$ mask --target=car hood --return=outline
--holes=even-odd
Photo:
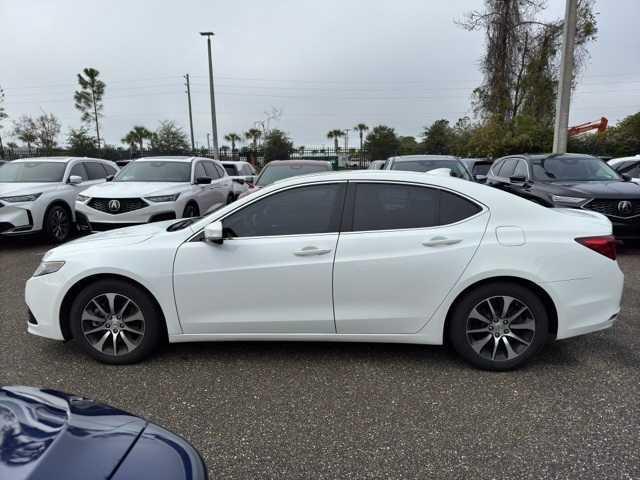
[[[595,181],[591,182],[552,182],[550,185],[567,190],[567,194],[575,194],[585,196],[591,198],[607,198],[616,199],[621,198],[630,199],[640,199],[640,186],[634,182],[614,181]]]
[[[5,183],[0,183],[0,197],[4,197],[26,195],[46,192],[55,190],[59,188],[60,184],[52,182],[34,183],[16,183],[9,182]]]
[[[83,192],[83,195],[90,197],[105,198],[124,198],[143,197],[157,195],[168,195],[181,192],[190,185],[186,183],[174,182],[106,182],[89,188]]]
[[[205,477],[203,463],[196,451],[184,440],[152,424],[141,418],[120,410],[88,399],[56,391],[29,387],[2,387],[0,391],[0,478],[12,479],[79,478],[90,480],[111,478],[200,479]],[[144,474],[129,476],[130,471]]]

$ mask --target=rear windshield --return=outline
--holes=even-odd
[[[29,183],[52,182],[62,182],[67,163],[61,162],[8,162],[0,166],[0,183]]]
[[[461,162],[456,160],[422,160],[398,161],[394,162],[391,169],[394,170],[421,172],[426,172],[441,168],[448,168],[451,172],[451,176],[468,180],[470,179],[468,172]]]
[[[263,187],[279,180],[291,177],[313,173],[324,172],[330,170],[328,165],[309,164],[281,165],[267,164],[256,181],[256,185]]]
[[[231,165],[223,164],[224,168],[229,176],[238,176],[238,167],[235,165]]]
[[[586,156],[584,157],[553,157],[542,159],[536,159],[531,162],[534,180],[551,182],[558,181],[586,181],[621,180],[621,177],[613,169],[600,159]]]
[[[115,182],[190,182],[191,168],[191,164],[186,162],[164,161],[145,161],[139,162],[133,161],[126,166],[114,179]]]

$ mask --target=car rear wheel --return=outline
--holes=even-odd
[[[457,305],[452,315],[449,331],[449,338],[454,348],[465,360],[479,368],[490,370],[508,370],[521,366],[545,344],[548,334],[548,316],[544,305],[537,294],[524,286],[514,283],[499,282],[481,286],[471,291]]]
[[[47,211],[44,218],[44,223],[43,227],[44,233],[48,241],[55,243],[63,243],[68,239],[72,231],[72,221],[71,214],[68,209],[61,205],[52,205]]]
[[[71,328],[73,337],[90,356],[102,362],[112,364],[126,364],[138,362],[151,354],[163,338],[162,317],[153,301],[146,292],[134,285],[122,280],[102,280],[91,284],[83,289],[73,303],[70,314]]]
[[[185,206],[185,208],[183,212],[183,218],[189,218],[198,217],[199,215],[199,209],[197,205],[193,203],[190,203]]]

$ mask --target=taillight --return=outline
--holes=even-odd
[[[616,246],[617,242],[614,236],[609,235],[607,236],[581,237],[574,239],[579,243],[590,249],[607,257],[615,261],[617,255]]]

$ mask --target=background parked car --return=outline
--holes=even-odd
[[[254,185],[249,187],[247,191],[240,195],[240,198],[245,196],[255,191],[267,186],[276,181],[296,176],[328,171],[332,170],[332,166],[330,162],[313,160],[275,160],[266,164],[258,176]]]
[[[0,236],[17,236],[42,231],[50,242],[65,242],[73,232],[73,225],[76,220],[75,203],[77,195],[89,187],[105,182],[107,177],[118,173],[118,168],[114,163],[99,159],[68,157],[45,157],[17,160],[4,164],[0,169]]]
[[[460,160],[465,164],[465,165],[475,180],[481,183],[485,183],[488,173],[493,162],[493,160],[484,158],[464,158]]]
[[[254,167],[249,162],[243,161],[223,161],[222,164],[233,183],[233,192],[236,199],[243,193],[248,190],[249,186],[254,183],[256,174]]]
[[[420,172],[427,172],[433,170],[445,168],[450,169],[450,176],[471,181],[472,177],[466,166],[456,157],[443,155],[410,155],[406,156],[398,156],[389,158],[383,167],[387,170],[396,170]]]
[[[640,186],[623,178],[602,160],[596,157],[580,154],[546,155],[518,155],[506,157],[496,160],[490,170],[487,181],[488,184],[523,197],[548,207],[557,207],[578,208],[595,211],[606,215],[613,224],[613,230],[616,236],[622,238],[640,238]]]
[[[93,480],[104,479],[121,480],[151,478],[161,480],[205,480],[207,476],[204,463],[198,452],[182,438],[141,418],[85,398],[52,390],[18,386],[0,387],[0,478],[8,480],[49,479],[76,479]]]
[[[79,224],[85,229],[102,230],[151,222],[181,218],[196,217],[214,210],[234,200],[232,182],[220,162],[206,158],[173,156],[175,157],[149,157],[137,159],[126,167],[111,181],[88,190],[78,197],[76,204]]]
[[[621,175],[628,175],[635,183],[640,183],[640,154],[632,157],[626,157],[609,160],[608,164]]]
[[[369,163],[368,169],[373,170],[379,170],[383,169],[385,164],[386,160],[374,160]]]

